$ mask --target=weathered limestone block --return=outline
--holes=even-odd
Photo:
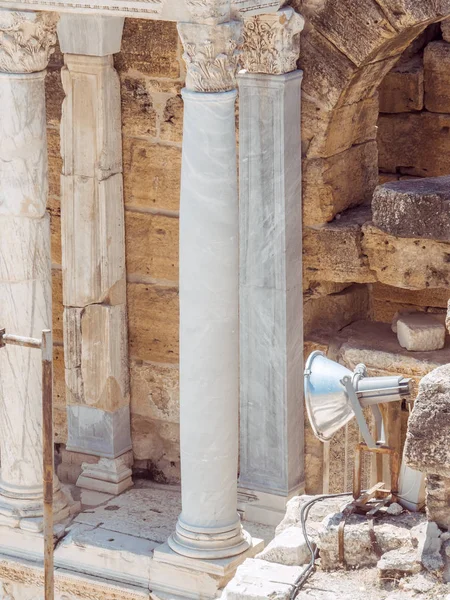
[[[178,281],[179,243],[179,218],[138,212],[125,211],[127,275],[137,278],[150,278],[172,281]]]
[[[450,479],[449,477],[428,473],[426,480],[426,507],[428,518],[436,523],[440,528],[450,530],[450,513],[449,509],[450,503]]]
[[[425,48],[424,55],[425,98],[425,106],[426,110],[439,113],[450,113],[450,92],[449,88],[450,80],[449,72],[450,66],[450,44],[445,41],[433,41]]]
[[[431,572],[438,572],[442,570],[444,566],[443,559],[441,555],[441,548],[442,544],[441,535],[441,531],[435,522],[431,521],[416,526],[411,529],[412,544],[417,550],[418,559],[424,568]]]
[[[388,183],[377,187],[374,193],[372,203],[373,222],[375,226],[392,235],[413,238],[426,238],[444,241],[450,241],[450,176],[405,180]]]
[[[377,282],[371,285],[372,297],[376,300],[398,303],[402,303],[406,305],[410,305],[426,307],[447,308],[449,297],[450,299],[450,290],[435,288],[431,288],[416,290],[394,287]]]
[[[311,553],[308,548],[303,534],[300,528],[294,526],[286,529],[272,540],[263,551],[256,555],[258,559],[289,566],[294,566],[306,564],[311,561]]]
[[[450,20],[448,19],[444,19],[440,24],[443,39],[447,42],[450,42]]]
[[[384,41],[392,40],[398,35],[396,31],[386,18],[380,6],[371,0],[350,0],[345,3],[334,1],[327,5],[311,3],[303,8],[302,13],[309,22],[357,66],[370,61],[375,55],[380,60],[394,51],[388,45],[384,53],[380,56],[380,45],[378,29],[373,24],[383,22]],[[396,54],[400,53],[395,48]],[[360,17],[364,13],[364,19]]]
[[[402,238],[387,234],[370,223],[365,223],[362,228],[363,234],[362,247],[364,252],[368,257],[370,269],[375,272],[378,281],[387,285],[418,290],[428,288],[450,288],[450,265],[448,257],[450,252],[450,245],[444,242],[426,239]]]
[[[422,379],[417,398],[410,416],[405,449],[405,455],[408,465],[415,469],[443,477],[450,477],[450,421],[447,416],[450,409],[450,365],[445,365],[432,371]]]
[[[419,560],[417,551],[409,547],[405,547],[385,552],[377,564],[377,566],[381,578],[398,578],[419,573],[422,568]]]
[[[446,158],[450,150],[450,115],[433,113],[424,111],[419,113],[406,113],[394,115],[381,114],[378,123],[378,136],[379,166],[382,171],[422,177],[430,177],[447,175],[449,170]]]
[[[132,413],[146,418],[175,423],[179,422],[179,370],[177,365],[151,363],[147,363],[140,360],[130,360],[131,399]]]
[[[115,66],[119,72],[137,72],[152,77],[174,79],[178,79],[180,75],[179,42],[176,26],[173,22],[147,20],[143,19],[126,19],[123,34],[122,51],[115,56]]]
[[[307,335],[311,332],[322,330],[327,330],[336,331],[344,327],[354,321],[367,318],[369,313],[369,296],[367,287],[362,285],[354,285],[339,293],[308,300],[304,305],[304,334]]]
[[[401,346],[410,351],[426,351],[437,350],[443,348],[445,344],[445,326],[431,315],[417,313],[411,314],[401,315],[396,324],[398,340]]]
[[[361,515],[351,515],[347,518],[344,533],[344,544],[345,560],[348,567],[366,567],[375,566],[378,561],[378,557],[373,548],[369,529],[369,521]],[[394,517],[390,516],[384,517],[374,524],[376,538],[383,554],[389,552],[402,549],[402,552],[413,552],[413,547],[411,543],[410,528],[424,520],[424,516],[419,513],[411,513]],[[339,561],[338,529],[343,517],[342,513],[329,514],[325,519],[319,532],[317,543],[320,550],[321,562],[321,567],[327,570],[335,569]]]
[[[416,56],[405,61],[400,61],[388,74],[384,79],[379,89],[379,104],[380,112],[385,113],[399,113],[417,111],[422,110],[424,99],[424,74],[422,56]]]
[[[374,190],[378,182],[377,153],[377,143],[373,141],[355,146],[341,153],[325,159],[307,159],[303,164],[303,183],[304,221],[305,225],[317,225],[330,221],[339,213],[350,207],[358,205],[371,199]]]
[[[340,106],[330,113],[326,108],[317,105],[316,99],[303,96],[302,103],[302,151],[309,159],[333,156],[351,148],[352,146],[376,139],[377,134],[376,125],[378,118],[378,95],[357,102]]]
[[[124,192],[125,206],[144,208],[155,208],[175,211],[179,211],[181,160],[181,147],[157,145],[146,140],[124,138]]]
[[[302,567],[278,565],[262,560],[249,558],[238,568],[235,576],[224,589],[221,600],[267,600],[267,598],[274,600],[289,600],[293,585],[302,572]]]
[[[375,281],[375,276],[370,270],[367,259],[362,250],[362,233],[361,226],[371,218],[370,207],[363,206],[343,212],[339,218],[319,228],[304,228],[303,235],[303,255],[304,287],[308,289],[311,281],[353,283],[363,283]]]
[[[177,287],[168,287],[156,285],[149,285],[138,283],[130,283],[127,287],[129,336],[130,355],[141,360],[164,363],[178,363],[179,357],[179,292]]]

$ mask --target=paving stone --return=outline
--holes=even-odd
[[[445,344],[445,334],[446,330],[443,324],[433,317],[433,315],[421,313],[414,313],[401,315],[398,319],[396,325],[398,340],[401,346],[410,351],[429,351],[442,349]]]
[[[418,238],[425,238],[444,241],[450,241],[450,176],[421,178],[389,182],[377,187],[374,193],[372,201],[372,212],[374,225],[387,233],[401,237]]]

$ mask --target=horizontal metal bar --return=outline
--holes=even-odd
[[[13,335],[9,334],[2,335],[0,331],[0,347],[5,344],[40,349],[42,346],[42,340],[40,339],[26,337]]]

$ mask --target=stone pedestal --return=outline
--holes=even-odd
[[[0,73],[0,281],[0,323],[7,333],[41,339],[43,330],[51,326],[52,299],[51,286],[50,228],[46,207],[48,186],[45,108],[45,70],[55,37],[55,21],[52,15],[3,11],[0,14],[0,31],[8,31],[12,41],[8,51],[0,46],[0,70],[8,70]],[[43,492],[42,381],[41,355],[40,350],[8,345],[0,351],[0,444],[1,465],[0,488],[0,524],[37,532],[43,529]],[[68,516],[70,509],[55,480],[54,517],[56,521]]]
[[[300,112],[302,71],[295,71],[287,74],[274,75],[246,73],[239,76],[240,100],[240,343],[241,419],[240,470],[239,487],[246,496],[240,506],[246,519],[277,525],[283,517],[287,500],[302,490],[304,481],[303,460],[303,413],[302,390],[303,381],[302,274],[301,165]]]
[[[65,60],[62,76],[66,97],[64,101],[61,139],[63,162],[61,211],[63,264],[64,337],[68,422],[68,451],[98,456],[101,460],[100,465],[84,464],[77,484],[84,488],[111,493],[119,493],[132,485],[129,457],[123,456],[131,450],[126,305],[126,285],[122,164],[120,82],[113,65],[112,53],[120,50],[123,19],[98,16],[62,15],[57,29]]]

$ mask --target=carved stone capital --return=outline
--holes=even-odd
[[[49,58],[53,52],[56,41],[56,28],[58,17],[56,13],[44,12],[22,12],[0,9],[0,72],[21,73],[31,73],[45,70],[48,64]]]
[[[198,92],[223,92],[237,88],[236,77],[239,66],[239,47],[241,43],[242,25],[241,21],[230,21],[226,23],[215,25],[188,23],[178,23],[178,30],[185,51],[183,55],[187,68],[186,88]]]
[[[244,40],[242,58],[243,67],[250,73],[283,74],[295,70],[300,51],[300,34],[304,26],[304,19],[290,7],[285,7],[275,13],[255,16],[245,21],[244,30]]]

